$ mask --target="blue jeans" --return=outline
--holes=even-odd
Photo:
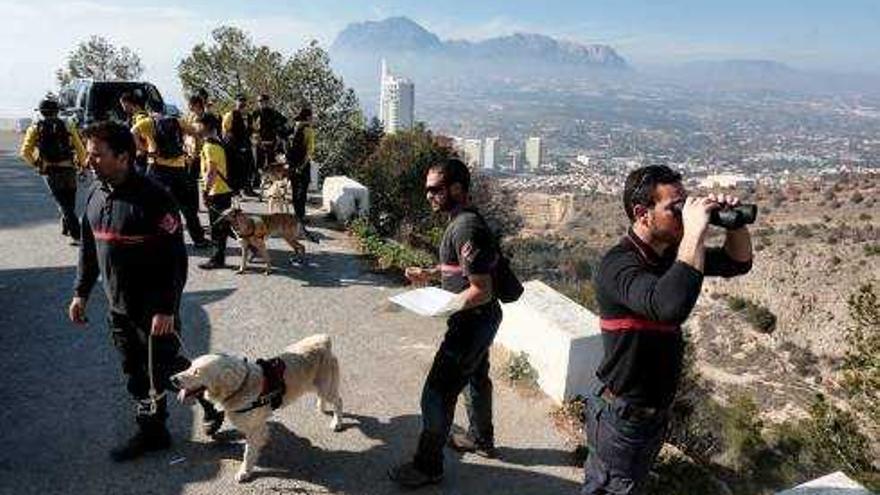
[[[585,426],[589,454],[584,465],[585,479],[581,495],[634,495],[641,488],[662,446],[667,432],[668,415],[664,410],[647,418],[634,414],[631,406],[619,398],[609,402],[600,396],[604,385],[596,384],[587,398]]]
[[[469,433],[479,443],[491,445],[494,441],[494,431],[492,421],[492,383],[489,377],[489,349],[500,324],[502,315],[499,303],[494,302],[455,314],[447,320],[448,329],[442,344],[437,352],[423,389],[421,400],[422,430],[414,462],[421,471],[434,475],[443,473],[443,450],[453,422],[458,395],[464,390],[466,408],[469,421]]]

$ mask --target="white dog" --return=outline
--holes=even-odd
[[[265,197],[268,202],[268,207],[269,213],[289,213],[290,209],[289,188],[289,181],[285,179],[273,181],[265,191]]]
[[[204,392],[204,397],[225,412],[227,419],[246,437],[246,445],[242,464],[235,477],[239,482],[246,481],[252,475],[259,452],[268,440],[267,421],[273,412],[266,389],[266,383],[273,383],[273,378],[264,376],[264,367],[244,359],[221,354],[208,354],[196,358],[188,369],[172,377],[172,383],[179,387],[181,400]],[[342,401],[339,394],[339,364],[331,349],[331,341],[327,335],[314,335],[289,346],[277,357],[283,364],[283,395],[277,395],[281,407],[288,405],[306,392],[315,392],[318,397],[318,410],[325,413],[325,404],[329,403],[333,407],[330,427],[335,431],[341,431]]]

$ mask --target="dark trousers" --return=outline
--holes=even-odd
[[[610,402],[600,396],[604,385],[597,383],[587,398],[585,429],[589,452],[584,467],[585,479],[581,495],[634,495],[641,489],[665,439],[668,423],[668,415],[664,410],[645,418],[620,398]]]
[[[295,172],[290,175],[289,180],[291,185],[292,197],[292,204],[295,215],[299,220],[303,220],[305,217],[308,188],[311,177],[311,171],[310,162],[306,163],[294,168]]]
[[[492,420],[492,383],[489,377],[489,350],[501,321],[501,309],[497,302],[493,302],[471,310],[460,312],[449,318],[447,333],[435,357],[423,389],[421,398],[422,430],[414,460],[416,467],[427,474],[443,474],[443,450],[453,422],[458,395],[464,390],[466,407],[469,423],[469,432],[479,443],[494,444],[494,430]]]
[[[187,157],[185,166],[187,178],[186,184],[187,194],[186,198],[187,208],[191,208],[193,211],[198,212],[200,195],[199,182],[201,171],[201,166],[200,157]]]
[[[185,169],[180,167],[171,167],[151,164],[148,170],[148,176],[160,183],[167,189],[176,201],[185,220],[187,230],[193,242],[202,242],[205,238],[205,234],[197,214],[198,210],[198,192],[197,185],[191,181]],[[193,201],[195,195],[195,204]]]
[[[232,161],[227,163],[229,167],[237,167],[237,170],[240,172],[239,177],[244,177],[243,182],[240,186],[244,191],[251,192],[255,187],[259,187],[260,177],[255,165],[255,160],[251,145],[243,145],[236,148],[236,152],[231,154]]]
[[[206,205],[208,209],[208,213],[210,225],[211,239],[215,249],[211,259],[221,264],[225,263],[225,254],[227,242],[231,228],[228,220],[221,220],[221,214],[231,207],[233,194],[231,193],[208,196]]]
[[[151,337],[153,341],[153,380],[156,391],[160,394],[165,391],[174,390],[169,381],[172,375],[188,368],[191,362],[179,353],[180,346],[176,336],[150,337],[150,330],[151,318],[134,319],[124,315],[111,313],[108,319],[113,343],[121,358],[122,370],[126,377],[128,391],[137,404],[136,420],[142,425],[151,422],[163,422],[167,416],[164,400],[159,401],[158,408],[154,411],[150,409],[151,403],[149,394],[150,380],[148,360],[148,345]],[[176,332],[180,331],[179,317],[175,316]]]
[[[76,240],[80,240],[80,224],[75,211],[77,182],[76,181],[76,170],[72,167],[47,167],[44,176],[47,186],[51,193],[62,216],[62,233]]]
[[[275,161],[275,156],[277,147],[277,143],[273,141],[269,142],[265,141],[261,141],[255,145],[254,149],[255,165],[255,176],[252,186],[257,189],[260,185],[260,172],[264,170]]]

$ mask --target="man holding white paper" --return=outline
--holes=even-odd
[[[401,486],[413,488],[440,482],[443,475],[443,448],[447,442],[456,450],[475,453],[487,457],[494,456],[494,434],[492,420],[492,383],[489,377],[489,349],[500,324],[502,315],[500,306],[493,294],[491,271],[497,262],[498,249],[488,225],[478,213],[468,206],[469,170],[459,159],[449,159],[429,168],[426,180],[426,196],[434,211],[448,215],[450,220],[440,245],[440,266],[429,269],[412,267],[406,270],[406,276],[415,285],[420,286],[439,279],[443,289],[457,294],[446,306],[431,316],[447,318],[447,332],[434,360],[424,386],[421,399],[422,431],[413,461],[389,469],[389,477]],[[467,433],[449,436],[458,396],[464,389],[466,406],[470,426]]]

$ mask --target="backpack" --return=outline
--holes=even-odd
[[[70,134],[64,121],[58,118],[49,118],[40,121],[37,125],[39,158],[45,163],[56,163],[65,161],[71,159],[73,155],[70,140]]]
[[[183,133],[177,118],[163,116],[159,118],[153,119],[154,127],[154,137],[156,145],[156,154],[157,158],[170,159],[176,158],[184,154]]]
[[[493,291],[496,298],[503,303],[511,303],[517,301],[521,296],[524,291],[524,287],[512,269],[510,261],[503,253],[497,242],[495,242],[494,248],[496,252],[496,259],[491,272]],[[485,226],[487,230],[491,231],[490,227],[482,215],[478,211],[471,209],[466,210],[474,213]]]
[[[209,137],[208,142],[222,146],[226,157],[226,175],[220,174],[221,178],[225,181],[227,185],[234,193],[239,191],[245,186],[246,180],[246,169],[245,171],[246,162],[242,159],[241,154],[249,150],[242,151],[240,147],[236,145],[234,138],[224,141],[220,141]]]

